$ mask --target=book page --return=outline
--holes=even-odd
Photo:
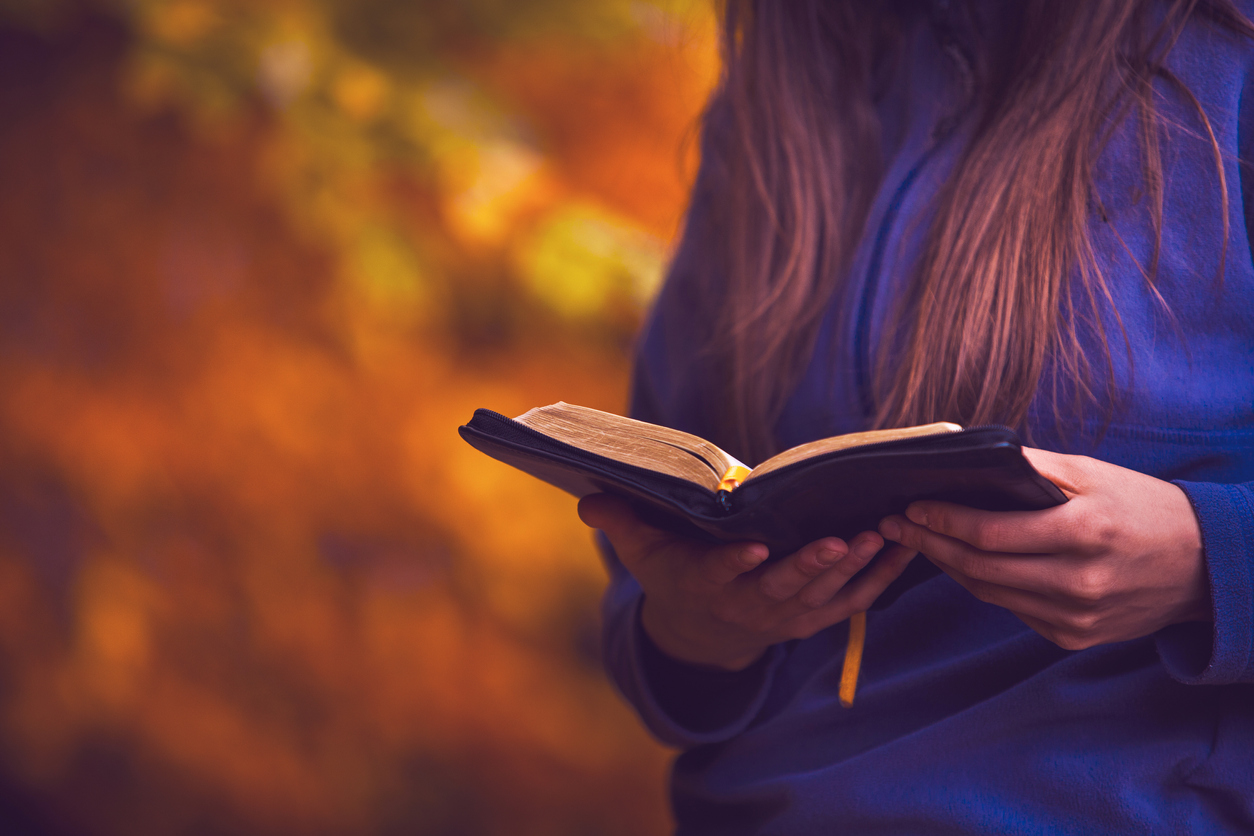
[[[695,435],[597,410],[559,402],[530,410],[514,420],[553,438],[584,450],[622,462],[673,475],[714,491],[728,469],[739,462],[711,443]]]
[[[847,434],[818,440],[791,448],[767,460],[754,469],[745,481],[795,463],[827,453],[894,440],[962,431],[963,427],[957,424],[946,422],[938,422],[930,424],[903,428],[874,430]]]

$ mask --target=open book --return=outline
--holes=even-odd
[[[626,498],[647,522],[676,533],[712,541],[751,540],[766,543],[773,557],[785,556],[803,545],[826,536],[849,538],[864,530],[874,530],[885,515],[902,512],[911,501],[937,498],[988,510],[1036,510],[1066,502],[1064,494],[1024,459],[1016,433],[998,426],[965,429],[948,423],[854,433],[814,441],[785,451],[751,469],[703,438],[676,430],[561,402],[533,409],[513,420],[481,408],[459,431],[463,438],[481,451],[577,496],[606,491]]]

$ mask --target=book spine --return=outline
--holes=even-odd
[[[733,465],[725,472],[716,489],[716,499],[723,512],[727,514],[731,514],[731,494],[751,472],[749,468],[739,465]]]

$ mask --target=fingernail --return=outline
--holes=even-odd
[[[912,505],[906,509],[905,513],[908,519],[917,524],[926,527],[928,524],[928,518],[926,512],[919,508]]]
[[[832,565],[845,556],[846,552],[842,552],[834,549],[824,549],[819,551],[816,558],[818,563],[822,566],[828,566]]]
[[[868,559],[878,553],[882,546],[875,538],[867,537],[857,543],[855,550],[859,559]]]
[[[745,565],[749,567],[755,566],[762,562],[767,557],[769,553],[765,546],[758,545],[744,548],[739,554],[738,559]]]
[[[896,541],[900,539],[901,529],[898,523],[890,519],[884,519],[880,525],[880,533],[887,539]]]

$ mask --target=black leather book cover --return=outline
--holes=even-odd
[[[1063,492],[1034,469],[1022,454],[1018,435],[1004,427],[985,427],[879,443],[827,453],[750,479],[731,493],[727,509],[721,506],[713,491],[676,477],[609,459],[560,442],[494,412],[480,408],[459,431],[464,439],[484,453],[577,496],[604,491],[625,497],[647,522],[674,532],[710,541],[754,540],[767,544],[773,558],[784,557],[809,542],[829,535],[847,539],[865,530],[875,530],[883,516],[901,512],[913,501],[924,499],[946,500],[986,510],[1039,510],[1066,502]]]

